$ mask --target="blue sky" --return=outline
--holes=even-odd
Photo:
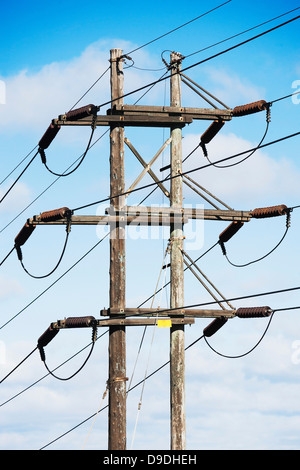
[[[154,2],[150,6],[134,2],[88,2],[65,1],[59,6],[32,1],[7,3],[1,7],[0,78],[5,86],[5,104],[0,104],[0,177],[1,181],[35,147],[51,120],[71,108],[107,68],[110,48],[117,47],[128,53],[216,7],[222,2]],[[188,449],[299,449],[300,411],[298,398],[299,368],[299,310],[276,313],[262,343],[250,354],[238,359],[228,359],[213,353],[202,340],[186,352],[186,421]],[[3,378],[34,349],[38,338],[52,321],[69,316],[93,315],[98,318],[100,309],[108,306],[109,271],[108,240],[103,242],[76,264],[98,241],[105,232],[101,228],[73,226],[63,261],[51,277],[40,280],[30,278],[22,269],[14,251],[0,268],[1,333],[0,373]],[[107,449],[107,411],[99,414],[90,433],[91,420],[61,438],[55,439],[97,411],[107,380],[107,334],[98,341],[86,367],[71,381],[60,381],[48,376],[39,382],[46,372],[38,354],[34,354],[0,385],[1,440],[0,449],[39,449],[55,440],[49,449]],[[299,24],[298,20],[252,42],[188,70],[187,75],[231,107],[262,99],[273,101],[300,89]],[[188,67],[299,14],[298,10],[275,21],[214,47],[209,46],[300,6],[299,2],[244,2],[233,0],[221,8],[132,53],[134,66],[126,68],[124,78],[125,91],[130,92],[160,78],[165,71],[161,55],[168,61],[170,49],[187,56],[182,67]],[[72,175],[58,180],[45,169],[37,157],[0,206],[0,259],[12,249],[14,238],[28,218],[43,211],[65,206],[73,208],[106,198],[109,193],[109,134],[99,139],[106,129],[97,127],[93,146],[80,168]],[[235,209],[247,210],[279,204],[300,205],[298,136],[256,151],[247,161],[228,169],[209,168],[190,174],[194,179]],[[280,247],[267,258],[246,268],[230,266],[218,246],[201,260],[201,268],[225,296],[231,298],[295,287],[299,284],[298,239],[299,213],[296,209],[292,214],[290,230]],[[128,307],[136,307],[154,293],[169,233],[164,230],[142,231],[133,228],[128,233],[126,260],[127,278],[126,294]],[[169,371],[166,367],[146,383],[133,449],[169,449]],[[285,230],[285,217],[250,222],[227,244],[228,255],[233,262],[242,263],[261,257],[277,244]],[[209,157],[215,161],[256,146],[266,129],[265,113],[232,119],[209,145]],[[65,235],[64,228],[39,226],[23,248],[24,265],[35,275],[45,274],[53,268],[61,252]],[[252,348],[264,332],[267,321],[233,319],[211,339],[212,347],[226,355],[241,355]],[[53,171],[62,172],[81,155],[87,143],[90,130],[63,128],[47,152],[47,162]],[[166,328],[148,329],[132,384],[143,378],[149,358],[149,373],[169,359],[169,333]],[[271,121],[265,143],[299,132],[299,98],[280,100],[271,107]],[[90,342],[90,331],[61,331],[46,350],[49,367],[56,367]],[[214,244],[227,223],[206,221],[195,226],[188,224],[186,248],[194,260]],[[126,129],[127,136],[148,162],[168,137],[168,129]],[[237,301],[234,306],[270,305],[273,309],[299,306],[299,293],[295,292]],[[185,304],[189,305],[212,300],[192,274],[187,271],[185,279]],[[79,104],[101,104],[110,100],[109,76],[107,72]],[[195,121],[183,130],[183,157],[194,149],[208,123]],[[138,328],[127,328],[127,370],[130,378],[143,332]],[[168,81],[162,81],[144,96],[139,104],[169,105]],[[129,394],[127,403],[128,449],[131,445],[140,392],[138,388]],[[128,149],[126,155],[126,183],[131,185],[142,169]],[[182,106],[206,107],[200,97],[183,85]],[[193,326],[186,328],[186,346],[200,337],[207,321],[197,320]],[[61,377],[66,377],[80,368],[87,350],[58,370]],[[208,163],[198,149],[186,163],[185,169],[190,170]],[[205,202],[185,187],[185,204],[190,208]],[[1,197],[24,167],[25,161],[0,187]],[[147,204],[167,205],[168,201],[157,191],[147,200]],[[102,214],[108,202],[84,209],[80,214]],[[150,191],[142,190],[128,198],[128,205],[138,204]],[[154,305],[167,307],[169,290],[165,289]],[[165,152],[154,168],[158,176],[160,167],[168,163],[169,153]],[[125,104],[133,104],[144,92],[129,95]],[[99,112],[106,114],[106,105]],[[146,177],[141,184],[152,181]]]

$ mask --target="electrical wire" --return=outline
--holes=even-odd
[[[63,381],[67,381],[71,379],[79,373],[87,363],[94,349],[95,344],[96,340],[96,336],[97,328],[93,326],[92,342],[90,350],[85,360],[78,370],[69,376],[67,377],[60,377],[55,374],[54,375],[54,371],[51,371],[48,366],[45,359],[45,355],[44,352],[41,352],[41,356],[45,367],[51,376],[59,380]]]
[[[289,20],[259,34],[255,36],[222,51],[187,67],[181,70],[181,72],[188,70],[206,62],[226,53],[250,42],[264,35],[276,30],[281,27],[286,25],[300,18],[300,16],[297,16]],[[122,98],[129,96],[137,92],[154,85],[170,77],[170,75],[166,76],[168,77],[163,77],[158,80],[125,94],[122,96],[101,104],[98,108],[102,107]],[[22,173],[27,169],[29,164]],[[145,47],[146,44],[140,47]],[[12,189],[11,187],[9,191]],[[0,203],[2,202],[0,199]],[[13,185],[14,186],[15,182]]]
[[[245,157],[239,161],[237,162],[225,165],[220,165],[216,164],[209,159],[206,149],[204,149],[203,148],[205,157],[206,157],[210,164],[216,168],[227,168],[235,166],[240,164],[248,159],[259,149],[260,149],[267,135],[269,128],[270,120],[269,109],[268,107],[267,114],[267,121],[265,131],[258,145]]]
[[[255,350],[262,341],[266,334],[269,328],[271,322],[273,318],[274,312],[274,310],[271,315],[268,323],[264,332],[261,337],[258,341],[251,349],[246,352],[245,353],[234,356],[228,355],[223,354],[215,350],[209,343],[206,336],[204,334],[204,340],[211,350],[220,356],[225,357],[223,358],[235,359],[244,357],[248,355]]]
[[[213,55],[199,61],[191,65],[184,68],[179,72],[174,71],[174,73],[181,73],[191,69],[218,57],[250,42],[257,39],[286,25],[300,18],[300,15],[265,31],[259,34],[239,43],[228,48]],[[171,75],[167,76],[159,79],[153,82],[147,84],[120,96],[108,101],[103,103],[98,106],[99,109],[116,101],[132,95],[137,92],[159,83],[171,77]]]
[[[105,235],[83,255],[60,276],[37,296],[16,314],[3,324],[0,326],[0,330],[2,329],[21,314],[37,300],[49,290],[67,274],[76,266],[87,256],[97,247],[98,247],[105,238],[109,236],[109,232]]]
[[[95,124],[95,119],[92,124],[92,128],[89,140],[86,148],[79,162],[76,166],[75,168],[68,172],[64,172],[60,174],[53,171],[49,168],[46,162],[46,160],[44,152],[42,152],[42,162],[46,168],[49,172],[56,176],[63,177],[69,176],[77,170],[84,160],[87,154],[91,147],[91,143],[94,133],[96,127]]]
[[[193,173],[200,170],[205,169],[212,166],[209,162],[208,164],[197,167],[180,173],[175,175],[170,176],[170,175],[163,179],[156,182],[150,183],[145,185],[138,188],[134,188],[129,192],[131,193],[157,185],[158,183],[162,183],[187,174]],[[128,195],[128,191],[126,191],[113,196],[112,196],[90,203],[72,209],[73,212],[95,205],[112,200],[112,199]],[[286,140],[300,135],[300,131],[286,136],[267,143],[261,145],[260,148],[264,148],[268,146],[273,145]],[[251,149],[223,158],[214,163],[221,163],[232,159],[242,155],[250,152],[257,147]]]
[[[214,11],[231,2],[231,0],[229,0],[225,2],[202,14],[183,24],[178,27],[175,28],[144,44],[126,53],[125,55],[127,55],[131,54],[135,52],[164,37],[176,31],[193,22],[205,16]]]
[[[38,153],[38,150],[33,157],[22,171],[20,174],[13,183],[10,187],[2,197],[0,200],[0,205],[18,181],[28,168],[32,163],[36,157]]]
[[[59,266],[64,256],[68,241],[69,235],[69,230],[67,230],[66,236],[62,252],[58,261],[54,268],[51,271],[44,275],[34,275],[28,271],[23,262],[21,258],[20,260],[20,263],[25,272],[31,277],[35,279],[43,279],[53,274]]]
[[[50,373],[47,373],[47,374],[43,376],[39,379],[32,383],[32,384],[16,394],[9,399],[4,402],[0,404],[0,408],[1,407],[8,403],[22,394],[37,384],[50,375]],[[92,343],[89,343],[70,357],[60,364],[53,369],[52,368],[52,373],[66,364],[86,349],[91,346]],[[8,375],[2,379],[0,383],[4,382],[9,376],[35,352],[38,348],[36,347],[33,351],[24,358]],[[97,341],[109,332],[109,328],[106,331],[96,338],[96,342]]]
[[[223,253],[227,260],[230,264],[231,265],[235,267],[246,267],[250,265],[260,261],[266,258],[276,250],[281,244],[285,238],[289,229],[290,225],[289,219],[290,211],[287,215],[287,219],[286,228],[284,233],[279,242],[267,253],[261,257],[246,263],[242,264],[238,264],[231,262],[227,255],[224,244],[222,246]]]
[[[299,9],[300,7],[296,8],[288,11],[280,15],[263,22],[257,25],[247,29],[241,32],[226,38],[213,44],[213,45],[208,46],[197,51],[184,56],[185,59],[216,46],[228,41],[237,37],[260,27],[282,17]]]
[[[37,147],[36,145],[19,163],[14,167],[15,168],[11,170],[9,174],[7,174],[7,175],[0,183],[1,186],[21,164],[26,160]]]
[[[76,429],[94,417],[100,412],[101,412],[108,408],[108,404],[106,406],[94,413],[90,416],[79,423],[75,426],[51,441],[47,444],[40,448],[40,450],[43,450]],[[163,364],[147,376],[146,379],[147,380],[153,376],[169,364],[170,359]],[[204,338],[206,339],[204,335],[202,335],[195,340],[186,347],[185,346],[185,351],[186,351],[196,344],[202,339]],[[143,383],[143,379],[128,390],[128,393]],[[270,320],[263,336],[260,340],[255,347],[257,347],[259,343],[265,335],[270,324]],[[287,310],[296,309],[300,309],[300,306],[296,307],[287,308]],[[206,342],[208,346],[212,349],[218,354],[220,354],[216,351]],[[272,312],[274,312],[282,309],[277,309]],[[229,358],[231,356],[224,356]],[[231,357],[235,359],[235,356]],[[250,350],[248,354],[251,352]],[[238,356],[241,357],[243,356]]]
[[[48,186],[30,203],[20,212],[7,224],[0,230],[0,234],[1,233],[22,214],[43,195],[62,177],[60,176],[59,176]],[[109,131],[109,129],[107,129],[90,147],[90,149],[100,141]],[[65,171],[63,174],[69,170],[78,160],[82,159],[83,154],[77,158]]]

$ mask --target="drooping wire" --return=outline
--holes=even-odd
[[[269,125],[271,120],[270,113],[270,105],[268,102],[268,106],[266,112],[266,126],[265,131],[259,143],[255,148],[251,150],[249,154],[239,161],[237,162],[225,165],[219,165],[213,162],[209,159],[207,150],[205,146],[200,144],[203,150],[204,156],[206,157],[210,164],[216,168],[227,168],[235,166],[242,163],[243,162],[251,157],[256,151],[260,149],[267,135],[269,129]]]
[[[98,411],[90,416],[79,423],[78,424],[59,436],[46,444],[40,450],[44,449],[65,436],[79,427],[84,424],[95,416],[100,411]],[[160,371],[170,363],[170,359],[163,364],[147,376],[146,379],[147,380]],[[206,337],[202,335],[188,345],[185,349],[186,351],[199,342],[202,339]],[[137,387],[142,384],[143,380],[134,385],[128,392],[130,392]],[[272,317],[271,317],[268,324],[267,328],[263,335],[264,337],[269,327],[270,323]],[[294,309],[300,309],[300,306],[295,307],[287,308],[287,310]],[[108,408],[108,405],[107,405],[101,409],[100,412]],[[262,337],[255,347],[260,343],[263,337]],[[277,309],[272,312],[281,310],[285,309]],[[211,347],[207,341],[207,345],[211,348]],[[224,356],[229,358],[231,356]],[[235,359],[235,356],[231,357]],[[216,353],[218,352],[213,349]],[[240,355],[236,357],[241,357]],[[250,350],[248,354],[251,352]]]
[[[246,263],[242,264],[237,264],[232,262],[228,257],[225,246],[224,244],[220,244],[223,253],[230,265],[234,266],[235,267],[246,267],[250,265],[260,261],[266,258],[276,250],[281,244],[285,238],[290,227],[291,226],[290,217],[291,210],[288,210],[286,218],[286,228],[283,235],[278,243],[271,250],[261,257]]]
[[[96,116],[94,115],[93,117],[92,128],[89,140],[86,148],[78,164],[71,170],[69,172],[57,173],[51,170],[48,166],[46,162],[46,158],[45,153],[42,149],[38,149],[41,155],[42,162],[47,170],[52,174],[59,177],[65,177],[70,175],[73,173],[77,170],[84,160],[87,154],[90,149],[92,140],[96,127]]]
[[[22,258],[20,259],[19,257],[20,263],[25,272],[31,277],[35,279],[43,279],[53,274],[59,266],[64,256],[68,241],[70,232],[69,228],[69,224],[68,226],[64,244],[62,251],[62,252],[57,263],[53,269],[51,271],[44,275],[34,275],[28,271],[28,270],[24,265]]]
[[[97,336],[97,326],[93,326],[92,329],[92,339],[91,348],[85,360],[78,370],[74,372],[74,373],[67,377],[61,377],[57,376],[54,372],[50,370],[46,362],[44,350],[40,350],[41,355],[43,363],[44,363],[45,367],[51,376],[59,380],[63,381],[67,381],[71,379],[75,376],[81,371],[88,361],[94,349],[95,344]]]
[[[163,183],[178,177],[181,177],[186,174],[190,174],[200,170],[202,170],[212,166],[209,162],[208,164],[197,167],[171,176],[170,175],[161,180],[157,182],[149,183],[145,185],[138,188],[134,188],[129,192],[131,193],[157,185],[158,182]],[[126,191],[113,196],[112,196],[90,203],[74,208],[73,212],[84,209],[88,207],[108,201],[122,196],[125,196],[129,193]],[[300,135],[300,131],[289,135],[275,140],[261,145],[260,148],[263,148],[283,141],[296,136]],[[254,148],[220,159],[214,163],[221,163],[232,159],[254,150]]]
[[[59,176],[48,186],[30,203],[19,213],[7,224],[0,230],[0,234],[1,233],[12,223],[21,215],[33,204],[60,179],[61,176]],[[90,149],[100,141],[109,131],[109,129],[107,129],[92,145],[91,143]],[[66,169],[64,173],[69,171],[68,170],[77,162],[81,159],[82,159],[83,154],[80,156],[67,168]]]
[[[3,324],[0,326],[0,330],[2,329],[22,313],[44,294],[49,290],[66,275],[76,266],[87,256],[97,247],[98,247],[105,238],[109,236],[109,232],[105,235],[95,244],[86,252],[74,263],[60,276],[37,296],[16,314]]]
[[[184,72],[200,65],[218,57],[248,43],[274,31],[300,18],[300,15],[265,31],[259,34],[237,44],[204,59],[182,69],[181,72]],[[149,87],[167,79],[170,78],[170,74],[166,77],[164,77],[140,87],[127,93],[117,97],[112,100],[110,100],[99,105],[98,108],[100,108],[110,104],[122,98],[124,98],[143,90]],[[174,73],[180,73],[178,70],[178,72],[174,71]]]
[[[244,357],[248,355],[255,350],[262,341],[266,334],[269,328],[271,322],[273,318],[274,312],[273,310],[272,312],[269,321],[261,337],[257,342],[251,349],[244,353],[239,355],[234,356],[228,355],[223,354],[215,350],[209,343],[205,335],[204,336],[204,340],[211,350],[220,356],[225,357],[223,358],[235,359]]]

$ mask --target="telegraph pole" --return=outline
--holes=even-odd
[[[220,305],[222,310],[184,309],[184,255],[193,263],[183,249],[183,224],[192,219],[223,221],[232,222],[219,236],[219,242],[225,255],[225,244],[244,224],[254,218],[260,218],[289,215],[289,209],[284,205],[256,209],[249,211],[234,210],[217,199],[227,209],[221,209],[208,200],[216,208],[212,209],[183,209],[182,140],[182,128],[196,120],[213,121],[200,139],[203,151],[225,122],[239,116],[268,110],[268,104],[263,100],[231,109],[200,87],[201,95],[213,108],[193,108],[181,106],[181,80],[193,89],[197,84],[181,73],[182,56],[172,51],[170,61],[170,106],[123,105],[123,55],[121,49],[112,49],[110,53],[111,93],[112,106],[105,115],[98,115],[96,106],[90,105],[69,112],[53,120],[38,145],[42,160],[46,161],[45,151],[62,126],[108,126],[110,131],[110,205],[104,216],[74,214],[79,208],[72,210],[66,207],[41,213],[28,220],[14,240],[20,262],[22,258],[21,248],[37,225],[82,225],[110,225],[110,279],[109,308],[100,312],[109,319],[97,320],[93,317],[68,318],[52,324],[38,340],[40,351],[52,340],[60,328],[87,327],[109,327],[109,355],[108,378],[109,400],[108,425],[108,450],[126,450],[126,327],[135,326],[156,325],[157,318],[169,316],[171,320],[170,335],[170,437],[172,450],[184,450],[186,445],[185,402],[185,371],[184,324],[193,324],[195,318],[212,318],[216,319],[205,329],[204,336],[211,336],[230,318],[237,316],[244,318],[270,316],[270,307],[254,307],[235,310],[228,302],[229,310]],[[141,225],[166,225],[170,227],[170,312],[152,308],[127,308],[125,297],[125,226],[131,223]],[[157,128],[166,127],[170,129],[170,137],[147,165],[124,133],[125,126],[134,127]],[[170,207],[157,208],[126,206],[124,193],[129,194],[147,172],[170,200]],[[171,144],[170,163],[166,168],[171,168],[170,193],[150,167],[169,143]],[[143,166],[143,171],[126,192],[124,150],[125,142]],[[201,284],[215,297],[198,275],[194,272]],[[217,101],[221,109],[210,102],[211,97]],[[216,199],[211,193],[202,188],[207,194]],[[209,99],[203,96],[203,92],[209,95]],[[201,197],[208,198],[196,190]]]
[[[109,412],[108,435],[108,450],[126,450],[126,355],[125,326],[118,325],[109,327]],[[124,311],[125,305],[125,226],[119,221],[110,225],[110,308]],[[125,188],[124,141],[124,127],[116,124],[110,126],[110,197],[124,193]],[[112,49],[110,53],[111,69],[111,93],[112,105],[122,105],[123,87],[123,72],[122,49]],[[124,206],[124,196],[111,199],[111,211],[120,211]]]
[[[171,450],[180,450],[185,449],[185,364],[184,337],[184,325],[177,324],[171,326],[170,331],[170,402]],[[170,308],[182,308],[184,305],[184,273],[182,249],[183,247],[183,226],[182,221],[178,221],[170,225],[170,261],[171,267]],[[171,54],[170,107],[181,108],[181,78],[179,72],[181,65],[181,55],[174,52]],[[182,133],[181,126],[171,126],[171,175],[174,176],[180,174],[182,167]],[[176,177],[171,179],[170,200],[170,207],[178,210],[182,209],[183,200],[182,189],[182,177]]]

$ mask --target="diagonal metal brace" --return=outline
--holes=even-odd
[[[136,157],[140,162],[144,168],[144,169],[127,191],[127,193],[131,192],[134,188],[141,180],[147,172],[157,184],[163,192],[165,196],[169,198],[171,194],[169,192],[160,181],[159,179],[151,169],[151,167],[156,160],[159,156],[171,142],[171,138],[168,139],[159,150],[148,164],[144,160],[129,140],[128,138],[125,138],[124,141],[129,148]]]

